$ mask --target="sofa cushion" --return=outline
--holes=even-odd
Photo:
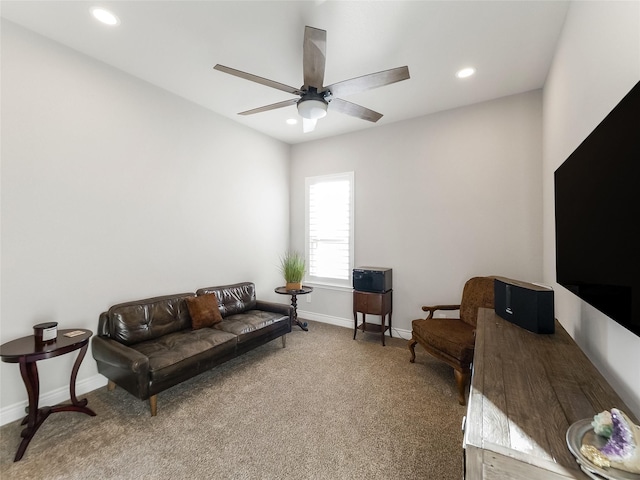
[[[198,289],[196,293],[198,296],[206,294],[215,294],[217,298],[221,314],[223,318],[232,315],[254,309],[256,305],[256,300],[255,285],[249,281],[236,284]]]
[[[190,327],[191,321],[185,298],[194,297],[193,292],[175,295],[157,297],[114,305],[108,310],[109,324],[109,336],[125,345],[131,345],[141,342],[155,339],[170,333]]]
[[[206,327],[210,327],[223,320],[220,313],[217,298],[214,294],[205,294],[200,296],[186,298],[185,300],[192,320],[192,328],[195,330]]]
[[[173,375],[178,371],[187,367],[189,361],[197,361],[198,357],[204,355],[221,355],[235,349],[236,343],[236,336],[226,332],[210,328],[203,328],[196,330],[184,330],[166,335],[160,338],[136,344],[132,348],[148,357],[150,375],[152,379],[157,380]]]
[[[258,335],[263,335],[269,328],[276,328],[279,322],[289,322],[289,317],[278,313],[259,310],[250,310],[243,313],[228,316],[221,322],[215,325],[214,328],[233,334],[238,336],[238,345]]]
[[[431,319],[418,319],[412,321],[412,330],[413,334],[419,336],[423,341],[437,350],[446,354],[456,359],[463,365],[469,365],[473,359],[475,339],[474,331],[474,327],[458,319],[433,318]]]

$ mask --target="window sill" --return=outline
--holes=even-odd
[[[315,282],[308,281],[310,282],[304,282],[304,285],[310,286],[316,289],[321,289],[337,291],[350,292],[354,289],[350,286],[340,285],[334,284]]]

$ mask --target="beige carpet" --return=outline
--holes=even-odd
[[[461,421],[466,409],[457,403],[452,370],[417,348],[416,364],[410,364],[406,340],[389,339],[383,348],[377,335],[359,333],[355,342],[349,329],[309,321],[309,332],[294,328],[284,349],[279,339],[158,395],[158,417],[149,416],[148,404],[119,389],[109,393],[105,387],[85,395],[97,417],[67,412],[51,415],[37,433],[21,461],[13,463],[22,427],[16,421],[0,429],[0,479],[21,479],[416,479],[459,480],[462,476]]]

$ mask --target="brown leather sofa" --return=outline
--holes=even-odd
[[[231,285],[203,288],[195,292],[157,297],[114,305],[100,315],[97,335],[92,338],[92,352],[100,373],[108,378],[110,391],[118,385],[142,400],[149,399],[152,417],[157,414],[157,394],[179,383],[202,373],[230,359],[279,337],[285,346],[286,333],[291,332],[293,308],[287,305],[256,300],[255,284],[248,282]],[[218,322],[209,327],[197,328],[190,313],[193,298],[214,293],[220,314]]]

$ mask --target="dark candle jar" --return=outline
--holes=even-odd
[[[35,340],[37,345],[44,345],[55,342],[57,338],[57,322],[46,322],[33,326]]]

